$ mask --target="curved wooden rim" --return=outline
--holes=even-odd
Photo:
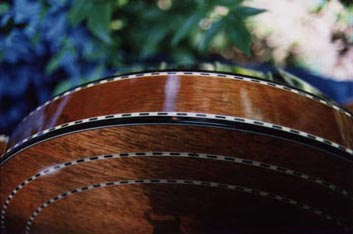
[[[343,227],[346,231],[350,231],[350,228],[340,221],[328,214],[327,214],[320,210],[310,206],[307,204],[275,194],[247,187],[237,185],[229,184],[224,184],[215,182],[205,181],[182,180],[178,179],[161,179],[157,178],[146,179],[142,178],[137,180],[127,180],[113,181],[105,182],[97,184],[92,184],[77,188],[76,189],[64,192],[53,197],[41,205],[33,212],[31,216],[28,220],[25,229],[25,234],[30,234],[32,224],[37,216],[47,207],[51,204],[75,194],[101,188],[108,187],[125,185],[142,184],[172,184],[190,186],[202,186],[225,189],[233,190],[239,192],[246,193],[265,198],[272,199],[291,205],[310,212],[332,222],[339,227]]]
[[[349,130],[353,128],[353,120],[350,113],[344,112],[333,104],[323,100],[315,98],[311,95],[280,85],[258,79],[215,73],[171,71],[166,72],[136,73],[105,79],[82,86],[66,92],[60,95],[40,106],[23,120],[10,138],[7,148],[6,154],[8,154],[16,148],[30,140],[44,133],[57,130],[60,125],[71,124],[70,121],[86,121],[86,118],[98,118],[102,115],[114,115],[124,113],[131,113],[136,111],[147,112],[164,111],[163,108],[144,108],[144,106],[133,104],[132,111],[128,108],[113,107],[119,109],[112,109],[110,108],[108,112],[103,110],[92,112],[88,115],[78,116],[72,119],[65,120],[65,117],[60,117],[60,121],[53,125],[48,122],[49,126],[44,126],[37,129],[31,127],[37,120],[37,118],[57,118],[57,116],[50,116],[57,107],[59,112],[66,104],[70,105],[72,97],[76,102],[82,97],[85,102],[89,101],[86,94],[95,94],[101,89],[96,86],[111,82],[113,83],[102,87],[106,92],[108,86],[121,91],[121,87],[130,90],[130,88],[136,90],[129,79],[144,78],[146,79],[135,81],[143,85],[155,84],[159,88],[163,88],[166,77],[175,76],[184,81],[194,85],[201,81],[204,77],[211,77],[210,82],[215,85],[219,83],[218,78],[229,80],[224,82],[227,86],[217,89],[217,101],[223,98],[218,94],[225,88],[228,95],[234,87],[238,84],[251,91],[253,86],[257,92],[265,91],[268,92],[278,89],[275,93],[279,98],[286,96],[286,92],[294,93],[290,98],[301,103],[296,107],[305,108],[303,105],[311,105],[310,100],[316,100],[313,103],[318,110],[318,115],[309,117],[308,121],[312,121],[313,125],[300,125],[294,124],[293,119],[287,118],[282,118],[280,123],[271,117],[266,119],[256,118],[261,121],[252,121],[251,123],[255,125],[258,123],[273,125],[273,129],[282,130],[314,139],[342,150],[349,154],[353,154],[352,148],[353,142],[347,141],[352,135]],[[223,116],[227,115],[243,117],[238,119],[254,118],[247,114],[240,116],[238,112],[227,111],[224,113],[216,108],[212,110],[202,108],[196,108],[190,111],[189,107],[185,107],[180,110],[171,110],[174,111],[184,111],[198,113],[204,113],[221,114],[218,116]],[[289,111],[294,111],[296,118],[301,118],[299,109],[293,109]],[[125,92],[125,96],[110,96],[110,98],[125,98],[131,95]],[[160,104],[153,99],[160,98],[156,92],[156,96],[152,98],[151,104]],[[327,122],[321,119],[320,115],[328,115]],[[282,102],[278,107],[284,108],[285,103]],[[184,99],[182,105],[187,105],[188,101]],[[215,103],[222,104],[222,101],[214,102],[210,100],[211,103]],[[322,131],[320,130],[323,125],[328,125]],[[144,87],[142,92],[148,92]],[[205,96],[207,90],[202,90]],[[227,109],[232,108],[227,103]],[[268,105],[263,105],[267,108],[272,108]],[[262,97],[254,93],[257,98]],[[204,101],[209,100],[198,97]],[[155,78],[155,82],[149,82]],[[246,83],[254,83],[254,86]],[[69,111],[75,112],[75,108]],[[237,103],[235,98],[232,102]],[[329,130],[332,126],[333,132]],[[85,90],[91,87],[94,89]],[[72,115],[65,112],[65,115]],[[183,91],[185,95],[185,85]],[[78,93],[82,89],[82,93]],[[315,123],[317,119],[318,124]]]
[[[196,71],[190,70],[156,70],[154,71],[148,71],[128,73],[123,74],[115,76],[110,76],[106,77],[90,82],[86,83],[82,85],[76,86],[53,97],[32,111],[25,117],[23,118],[21,122],[25,121],[29,117],[35,112],[43,108],[58,99],[81,90],[87,88],[114,81],[120,80],[140,78],[148,76],[171,75],[194,75],[206,77],[210,76],[211,74],[220,78],[234,79],[246,81],[274,87],[294,93],[319,102],[336,110],[341,112],[350,117],[353,118],[353,113],[347,109],[343,107],[338,105],[334,102],[330,100],[325,99],[321,97],[303,90],[285,85],[281,83],[275,81],[271,81],[260,78],[247,75],[243,75],[231,73],[224,72],[210,71],[204,71],[200,70]]]
[[[161,158],[169,157],[196,158],[206,160],[216,160],[230,163],[234,163],[263,168],[267,170],[272,170],[284,174],[302,179],[308,182],[314,183],[324,187],[349,199],[352,199],[346,190],[345,190],[316,177],[286,168],[282,168],[274,165],[264,163],[257,161],[244,159],[236,157],[231,157],[216,155],[198,153],[178,152],[132,152],[128,153],[122,153],[101,155],[83,158],[68,162],[64,162],[45,169],[30,177],[15,188],[7,198],[1,210],[1,223],[2,229],[5,229],[5,222],[6,212],[9,205],[18,192],[31,183],[40,177],[48,175],[62,169],[84,163],[92,162],[98,160],[106,160],[119,158],[136,157],[163,157]],[[294,205],[301,205],[301,208],[305,208],[302,203],[292,201],[291,203],[288,199],[286,201]],[[316,214],[321,216],[324,214],[320,210],[312,209],[311,211]],[[57,201],[53,197],[50,201]],[[265,191],[265,195],[270,194]],[[62,198],[62,195],[57,195],[61,198]],[[269,196],[273,198],[277,196]],[[70,193],[69,191],[64,194]],[[76,190],[80,192],[80,189]]]
[[[168,72],[137,73],[110,78],[90,83],[59,95],[30,115],[20,127],[23,131],[15,131],[7,146],[7,152],[0,160],[3,175],[11,175],[10,179],[3,181],[1,220],[2,226],[19,232],[25,229],[30,232],[32,223],[39,224],[50,210],[58,217],[66,218],[67,213],[59,214],[55,204],[35,219],[41,211],[51,204],[68,196],[92,189],[127,184],[148,188],[159,196],[167,188],[171,195],[186,191],[186,185],[203,185],[237,190],[228,192],[233,196],[244,196],[240,192],[263,196],[268,204],[282,202],[289,211],[313,218],[313,222],[332,226],[339,225],[341,230],[351,230],[350,215],[352,199],[351,169],[353,164],[353,119],[350,113],[324,99],[318,99],[307,93],[259,79],[209,72],[166,71]],[[73,196],[68,203],[83,196],[102,197],[95,194],[105,189]],[[71,180],[72,173],[92,175],[80,177],[80,181]],[[22,212],[23,203],[30,199],[36,200]],[[42,189],[52,185],[54,180],[61,184],[52,190]],[[218,194],[219,190],[212,188],[200,188],[200,190]],[[16,218],[19,210],[23,213],[19,226]],[[133,186],[115,188],[130,190]],[[151,165],[152,170],[146,170],[145,165]],[[291,208],[287,205],[295,205],[300,210]],[[188,189],[200,191],[197,186]],[[34,158],[32,166],[26,164]],[[304,225],[312,222],[305,219]],[[170,183],[183,185],[161,185]],[[119,157],[131,157],[126,160]]]
[[[120,153],[101,155],[82,158],[75,160],[58,164],[50,167],[33,175],[16,187],[7,198],[4,204],[1,219],[4,219],[5,214],[7,208],[11,201],[14,197],[19,191],[30,183],[42,176],[49,174],[67,167],[73,166],[79,164],[85,163],[92,162],[96,160],[106,160],[118,158],[137,157],[169,157],[192,158],[223,161],[231,163],[235,163],[262,168],[291,176],[297,177],[306,181],[317,184],[335,192],[353,201],[353,199],[347,190],[346,190],[317,177],[297,171],[290,169],[276,166],[276,165],[265,163],[259,161],[234,157],[199,153],[179,152],[130,152],[128,153]]]
[[[353,163],[353,151],[341,145],[323,138],[305,132],[290,128],[260,121],[230,116],[199,113],[179,112],[141,112],[139,113],[125,113],[113,115],[102,116],[85,119],[63,124],[43,131],[35,134],[23,140],[7,150],[5,155],[0,160],[0,166],[17,154],[27,148],[44,141],[64,135],[82,131],[105,127],[114,126],[141,125],[156,124],[176,124],[202,126],[207,126],[225,128],[234,130],[250,132],[254,134],[266,135],[272,137],[288,141],[292,141],[327,152],[332,155]]]

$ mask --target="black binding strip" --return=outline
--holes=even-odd
[[[187,116],[148,116],[140,115],[140,116],[124,118],[113,118],[105,119],[105,118],[94,121],[90,121],[59,128],[29,139],[5,154],[0,160],[0,166],[8,160],[23,150],[34,145],[62,135],[88,130],[107,127],[142,125],[186,125],[210,127],[222,128],[232,130],[245,132],[259,135],[263,135],[283,140],[298,143],[330,154],[341,159],[351,162],[353,161],[352,155],[342,149],[334,147],[329,144],[296,134],[290,132],[286,132],[279,129],[265,127],[261,125],[252,124],[221,119],[200,118]]]
[[[75,90],[78,88],[83,89],[92,86],[98,85],[104,82],[110,82],[117,78],[126,79],[132,76],[139,77],[161,75],[171,74],[190,75],[200,75],[206,77],[210,76],[213,77],[223,77],[232,76],[233,79],[240,80],[247,78],[256,83],[265,82],[268,86],[272,87],[276,87],[283,86],[281,89],[289,91],[293,93],[292,90],[298,94],[306,97],[320,102],[326,105],[339,111],[343,112],[347,115],[352,118],[353,113],[343,107],[336,105],[333,101],[324,98],[312,93],[300,89],[296,87],[288,87],[288,84],[286,84],[276,81],[253,76],[222,71],[222,72],[204,70],[200,69],[171,69],[166,69],[162,70],[149,70],[137,72],[133,72],[117,75],[105,77],[94,81],[88,82],[79,86],[74,87],[63,92],[53,97],[46,102],[42,104],[32,111],[25,117],[21,120],[24,121],[35,112],[40,109],[49,104],[55,100],[62,97],[67,93],[77,92]]]

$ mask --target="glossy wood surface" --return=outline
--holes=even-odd
[[[171,75],[161,76],[145,77],[115,81],[90,87],[60,98],[44,108],[37,111],[23,122],[14,133],[10,140],[8,147],[37,132],[65,123],[82,119],[119,113],[141,112],[174,111],[221,114],[253,119],[289,127],[307,132],[333,141],[349,148],[353,148],[353,120],[344,114],[317,101],[280,89],[266,85],[239,80],[216,77],[205,77],[194,75]]]
[[[239,220],[239,226],[245,233],[256,225],[263,225],[274,233],[281,233],[281,227],[275,219],[283,220],[289,230],[305,231],[311,224],[314,229],[335,229],[335,225],[307,211],[266,198],[256,198],[232,191],[224,191],[218,188],[195,188],[185,185],[132,185],[121,188],[107,188],[75,195],[50,206],[35,220],[32,233],[44,233],[49,230],[60,230],[67,228],[75,233],[100,233],[100,228],[106,233],[112,233],[119,227],[123,233],[158,233],[153,226],[144,218],[143,214],[154,213],[158,216],[190,220],[180,222],[178,229],[190,222],[203,226],[199,229],[179,233],[199,233],[207,227],[200,224],[206,221],[201,217],[217,217],[216,225],[221,226],[222,222],[231,223],[235,217],[243,217]],[[62,136],[32,147],[22,152],[3,166],[1,172],[2,178],[8,178],[2,182],[1,202],[18,185],[33,175],[51,166],[85,157],[116,152],[143,152],[150,151],[195,152],[229,156],[258,161],[301,172],[320,178],[347,190],[352,195],[352,166],[341,159],[331,157],[323,152],[310,149],[304,146],[276,139],[229,130],[203,127],[181,126],[145,126],[121,127],[93,130]],[[326,212],[350,225],[352,202],[349,198],[308,180],[260,167],[212,160],[191,158],[153,157],[132,157],[88,162],[68,167],[42,177],[28,185],[16,195],[10,204],[6,220],[7,228],[13,233],[22,233],[26,222],[37,207],[56,195],[82,186],[109,181],[128,179],[143,179],[148,178],[197,180],[239,185],[269,192],[296,200]],[[229,215],[230,210],[219,214],[214,212],[224,206],[223,199],[234,199],[232,207],[238,211]],[[248,198],[259,205],[257,213],[255,207],[247,202]],[[126,225],[130,222],[136,222],[137,226],[130,229]],[[127,215],[126,219],[115,223],[116,217],[122,217]],[[265,217],[270,211],[272,222]],[[267,145],[276,145],[270,152]],[[195,209],[202,203],[206,208]],[[176,207],[182,207],[183,210],[175,211]],[[209,233],[219,233],[215,230]],[[166,228],[170,225],[167,221]]]
[[[285,135],[281,137],[256,131],[263,126],[250,130],[233,127],[225,127],[213,123],[202,125],[195,122],[178,122],[178,118],[173,117],[174,123],[138,122],[136,118],[122,124],[91,126],[48,136],[13,155],[5,155],[9,158],[0,168],[0,193],[2,234],[54,234],[69,233],[92,234],[109,233],[144,234],[224,234],[228,233],[253,234],[351,234],[353,229],[353,161],[316,146],[304,138],[296,140]],[[317,101],[285,90],[258,83],[225,78],[175,74],[167,76],[145,77],[115,81],[97,85],[71,93],[52,102],[35,112],[24,121],[10,139],[10,147],[34,133],[68,122],[105,115],[136,112],[174,111],[219,114],[252,119],[301,130],[352,148],[353,120],[344,113]]]
[[[6,148],[6,141],[4,140],[0,140],[0,157],[3,155]]]

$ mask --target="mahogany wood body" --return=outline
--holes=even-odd
[[[348,233],[352,232],[353,163],[350,151],[353,147],[353,121],[349,113],[303,95],[286,90],[282,87],[251,81],[210,74],[173,72],[169,73],[133,75],[123,79],[91,85],[55,99],[26,118],[10,138],[6,153],[1,162],[1,194],[3,232],[8,234],[29,233],[152,233],[156,234],[189,233]]]
[[[2,156],[3,155],[6,148],[6,141],[4,140],[1,141],[0,139],[0,156]]]
[[[345,105],[345,108],[351,111],[352,113],[353,109],[353,103],[348,103],[350,104]]]

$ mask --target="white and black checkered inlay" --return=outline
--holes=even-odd
[[[24,139],[16,144],[5,152],[11,155],[11,151],[15,150],[25,143],[30,140],[34,140],[40,136],[70,127],[100,121],[113,120],[133,118],[140,117],[184,117],[201,119],[206,120],[217,120],[228,121],[231,123],[240,123],[279,131],[292,134],[295,136],[302,137],[305,139],[313,140],[316,142],[322,143],[327,146],[332,147],[338,150],[345,152],[349,154],[350,160],[353,154],[353,150],[339,144],[335,142],[329,140],[306,132],[291,128],[267,122],[252,119],[223,115],[205,113],[183,112],[136,112],[132,113],[123,113],[111,115],[93,117],[62,124],[52,128],[44,130]]]
[[[138,157],[174,157],[189,158],[213,160],[224,161],[224,162],[233,163],[262,168],[267,170],[271,170],[291,176],[297,177],[304,180],[308,182],[317,184],[335,192],[349,199],[353,200],[353,197],[346,190],[319,178],[297,171],[289,169],[258,161],[257,161],[235,157],[205,154],[200,153],[178,152],[131,152],[129,153],[123,153],[102,155],[83,158],[59,164],[45,169],[30,177],[15,188],[7,198],[2,208],[1,213],[1,225],[2,229],[5,229],[5,220],[7,209],[12,200],[19,191],[26,186],[38,178],[62,169],[68,167],[73,166],[79,164],[91,162],[101,160],[105,160],[117,158]]]
[[[344,223],[330,215],[325,213],[318,209],[312,207],[304,203],[275,194],[264,191],[259,190],[241,186],[237,185],[225,184],[213,182],[205,181],[184,180],[176,179],[140,179],[136,180],[124,180],[107,182],[103,183],[93,184],[86,186],[80,187],[73,190],[67,191],[53,197],[38,207],[32,214],[28,220],[25,229],[25,234],[30,234],[32,225],[34,223],[35,219],[45,208],[54,203],[60,200],[79,193],[100,188],[115,186],[127,185],[150,184],[169,184],[195,186],[203,186],[224,189],[233,190],[238,192],[247,193],[256,196],[272,199],[297,207],[301,209],[319,216],[331,222],[340,227],[343,227],[347,231],[351,230]]]
[[[245,77],[238,75],[234,75],[215,72],[204,72],[178,71],[162,71],[158,72],[154,72],[138,73],[118,76],[106,79],[101,80],[94,82],[81,86],[57,96],[38,107],[22,120],[23,122],[35,112],[38,111],[53,102],[61,98],[83,89],[106,83],[112,82],[129,79],[143,78],[163,76],[177,75],[184,76],[196,76],[207,77],[228,79],[239,80],[268,86],[273,87],[293,93],[297,94],[316,101],[321,103],[334,109],[352,118],[352,114],[334,103],[328,101],[324,99],[296,89],[269,81],[259,79],[255,78]]]

